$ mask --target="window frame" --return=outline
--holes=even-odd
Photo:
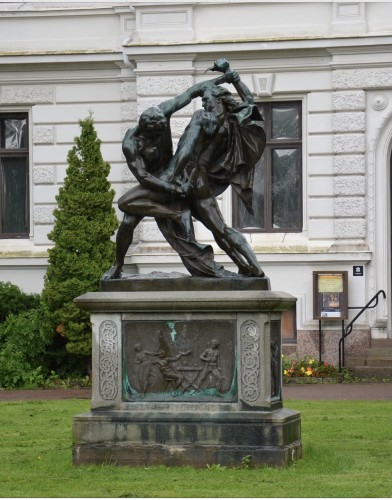
[[[239,205],[240,199],[234,191],[232,193],[232,226],[244,233],[299,233],[303,232],[304,225],[303,198],[303,127],[302,119],[303,113],[303,101],[299,99],[292,99],[290,100],[255,102],[259,108],[264,120],[265,127],[266,141],[265,149],[263,154],[265,174],[264,181],[264,228],[258,227],[242,227],[239,223]],[[272,152],[278,149],[298,149],[299,153],[299,179],[298,208],[300,215],[301,222],[299,228],[287,228],[281,227],[277,228],[273,227],[272,198],[272,162],[273,164]],[[272,136],[272,108],[278,108],[293,107],[297,107],[298,113],[298,122],[300,135],[298,139],[274,139]]]
[[[298,302],[296,301],[294,305],[290,308],[282,313],[281,322],[281,336],[283,345],[292,345],[297,343],[297,332],[298,334],[297,325],[297,306]],[[286,335],[289,331],[293,333],[291,336]]]
[[[25,110],[0,110],[0,117],[2,120],[7,119],[26,119],[26,147],[22,148],[1,148],[1,136],[0,139],[0,158],[25,158],[26,166],[26,177],[25,181],[26,189],[25,210],[26,232],[17,232],[11,233],[7,232],[3,232],[3,223],[2,204],[0,199],[0,239],[28,239],[30,235],[30,119],[29,112]],[[3,185],[3,169],[0,167],[0,193]]]

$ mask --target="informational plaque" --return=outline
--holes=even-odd
[[[314,319],[337,319],[342,320],[348,318],[348,275],[347,271],[313,271],[313,301]]]

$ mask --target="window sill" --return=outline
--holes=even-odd
[[[36,257],[41,258],[47,258],[48,255],[46,246],[39,246],[35,245],[33,240],[28,237],[24,238],[11,238],[13,239],[0,238],[0,258],[4,264],[4,260],[10,260],[22,258],[32,258]]]

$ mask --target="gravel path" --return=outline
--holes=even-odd
[[[0,402],[11,401],[21,401],[44,400],[57,400],[77,398],[78,399],[91,399],[91,388],[84,388],[82,389],[52,389],[30,390],[0,390]]]
[[[381,383],[373,382],[362,382],[364,383],[320,384],[289,384],[283,386],[283,399],[322,400],[392,400],[392,382]],[[84,388],[82,389],[53,389],[31,390],[0,390],[0,402],[11,401],[54,400],[58,400],[75,398],[82,399],[91,399],[91,388]]]
[[[319,384],[294,385],[288,384],[283,386],[283,398],[310,400],[392,400],[392,383],[363,382],[359,383],[347,383],[329,384],[331,383]]]

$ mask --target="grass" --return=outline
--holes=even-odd
[[[382,401],[309,401],[285,400],[285,406],[302,412],[303,459],[284,469],[265,468],[253,469],[228,469],[216,465],[197,470],[191,468],[143,467],[136,468],[109,466],[90,466],[74,467],[71,462],[71,433],[72,417],[89,409],[89,400],[61,400],[63,401],[7,402],[0,403],[0,497],[223,497],[388,497],[392,496],[391,451],[392,430],[391,426],[392,402]]]

